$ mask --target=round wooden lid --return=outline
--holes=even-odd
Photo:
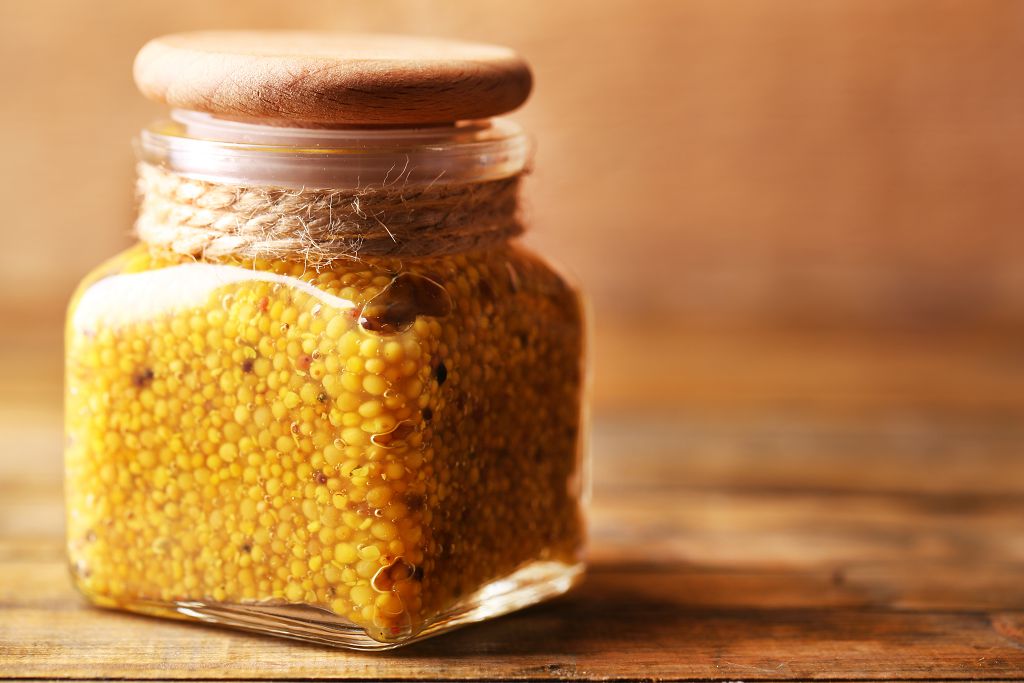
[[[510,48],[448,40],[391,35],[292,31],[206,31],[166,35],[148,42],[135,58],[134,75],[138,87],[148,98],[178,108],[204,112],[224,117],[287,125],[421,125],[490,117],[514,110],[528,98],[532,81],[528,64]]]

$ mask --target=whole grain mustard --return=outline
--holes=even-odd
[[[525,102],[533,82],[528,63],[507,47],[415,37],[291,31],[202,31],[156,37],[138,53],[132,74],[142,93],[171,111],[138,133],[136,244],[87,276],[71,301],[66,330],[66,483],[68,555],[74,582],[87,599],[100,606],[225,625],[348,648],[386,649],[565,594],[582,576],[584,469],[584,337],[578,291],[517,239],[525,230],[518,194],[533,153],[528,134],[504,115]]]
[[[181,605],[270,607],[304,605],[361,628],[378,641],[403,640],[462,609],[474,592],[534,562],[577,563],[581,542],[579,455],[582,329],[576,292],[542,262],[515,245],[443,257],[344,261],[319,271],[286,261],[196,260],[138,244],[88,277],[75,296],[68,318],[66,395],[68,547],[75,583],[96,604],[164,614],[182,614]]]

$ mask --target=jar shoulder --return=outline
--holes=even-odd
[[[507,244],[497,248],[447,256],[418,259],[392,259],[340,260],[316,270],[298,262],[268,259],[243,262],[232,260],[200,260],[137,244],[108,259],[86,275],[75,290],[68,307],[68,327],[89,317],[109,318],[116,310],[122,319],[160,315],[166,309],[187,306],[192,299],[208,297],[213,289],[266,288],[276,292],[292,288],[333,307],[366,315],[362,321],[366,330],[390,333],[403,330],[418,316],[446,318],[453,312],[463,315],[499,315],[524,307],[539,320],[554,315],[567,324],[581,325],[581,297],[575,284],[543,257],[520,244]],[[85,302],[89,311],[80,310]]]

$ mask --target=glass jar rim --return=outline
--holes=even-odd
[[[521,174],[531,162],[533,143],[517,123],[504,118],[460,122],[448,125],[408,127],[291,128],[225,119],[194,111],[173,110],[169,119],[159,120],[141,130],[136,142],[139,159],[183,175],[216,182],[301,188],[353,188],[397,184],[420,185],[442,182],[486,182]]]

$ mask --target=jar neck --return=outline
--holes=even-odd
[[[498,245],[523,232],[518,216],[518,184],[529,157],[529,142],[519,127],[507,121],[495,120],[422,128],[313,129],[276,127],[218,119],[190,112],[176,112],[173,118],[145,129],[140,137],[139,192],[141,200],[135,233],[148,244],[198,258],[265,258],[302,261],[319,268],[336,260],[372,257],[425,257],[463,252]]]
[[[394,185],[426,185],[437,182],[460,183],[487,182],[520,175],[527,167],[532,145],[520,126],[504,118],[413,128],[396,127],[290,128],[230,120],[192,111],[174,110],[169,120],[158,121],[141,131],[138,141],[138,154],[142,161],[191,178],[227,183],[298,188],[347,189]]]

